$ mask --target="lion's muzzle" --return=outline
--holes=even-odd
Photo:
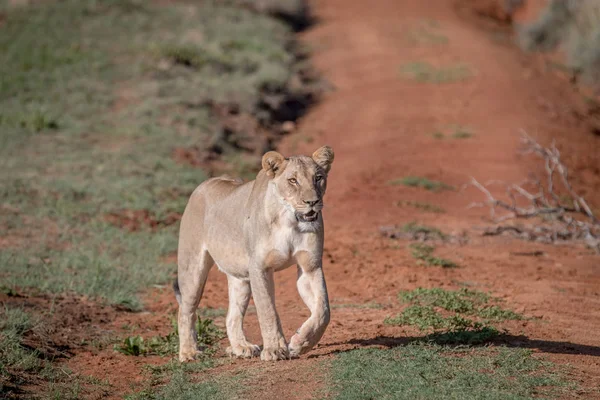
[[[316,221],[319,215],[319,211],[311,210],[307,211],[309,212],[303,213],[297,212],[295,213],[296,219],[300,222],[311,222]]]

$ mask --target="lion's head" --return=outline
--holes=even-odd
[[[304,156],[296,156],[285,158],[279,153],[274,151],[267,152],[262,159],[262,166],[271,180],[276,187],[279,194],[286,203],[290,206],[299,222],[311,222],[316,221],[323,206],[323,197],[325,193],[327,182],[327,176],[334,158],[334,153],[332,147],[324,146],[314,152],[312,157]]]

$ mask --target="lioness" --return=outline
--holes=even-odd
[[[196,312],[210,268],[214,264],[228,276],[229,307],[226,319],[227,334],[231,346],[226,350],[231,356],[248,358],[260,355],[262,360],[277,360],[295,357],[311,349],[322,337],[330,318],[328,297],[322,267],[322,257],[324,237],[323,221],[321,213],[328,174],[334,159],[334,151],[325,145],[314,152],[312,156],[297,156],[286,158],[274,151],[267,152],[262,159],[262,169],[255,180],[246,183],[226,177],[212,178],[201,184],[192,194],[181,220],[178,254],[178,277],[174,285],[176,297],[179,304],[178,327],[180,341],[179,358],[182,362],[194,359],[198,352],[195,328]],[[280,320],[275,307],[273,273],[294,264],[298,266],[297,289],[312,314],[291,338],[289,345],[283,335]],[[248,342],[243,331],[243,319],[252,293],[256,307],[263,341],[263,348]]]

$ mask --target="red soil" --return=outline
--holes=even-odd
[[[435,193],[416,188],[388,185],[389,180],[409,175],[423,176],[459,187],[473,176],[482,181],[494,179],[517,183],[544,166],[518,154],[519,130],[524,129],[544,145],[555,139],[571,169],[575,187],[598,209],[600,205],[600,138],[590,133],[584,102],[568,83],[545,69],[543,60],[522,54],[502,37],[488,35],[446,0],[406,1],[315,0],[313,4],[319,23],[302,38],[314,49],[313,62],[336,87],[299,125],[299,134],[312,137],[311,145],[285,138],[280,148],[283,153],[310,153],[322,144],[331,144],[336,153],[326,198],[326,236],[324,268],[333,307],[331,325],[317,348],[297,361],[273,363],[236,360],[206,373],[211,375],[241,369],[253,375],[247,398],[311,398],[327,383],[319,366],[337,352],[365,346],[391,346],[404,343],[415,331],[383,325],[383,319],[402,310],[396,299],[397,291],[421,286],[454,288],[467,284],[505,299],[507,308],[541,319],[508,324],[510,335],[503,339],[507,345],[530,348],[540,356],[561,365],[571,365],[569,376],[581,384],[583,398],[600,398],[599,392],[591,389],[600,385],[600,257],[581,245],[542,245],[504,237],[482,238],[480,227],[489,225],[484,210],[466,209],[469,203],[482,200],[480,193],[473,189]],[[65,364],[77,372],[110,380],[109,397],[119,398],[125,393],[141,389],[143,363],[167,363],[168,359],[127,357],[108,350],[95,351],[88,348],[77,351]],[[468,233],[468,245],[443,245],[435,253],[458,262],[462,268],[446,269],[419,267],[408,251],[408,242],[381,238],[378,227],[412,221],[433,225],[448,233]],[[176,304],[169,289],[154,291],[148,299],[148,312],[141,314],[116,313],[108,324],[116,329],[125,323],[141,325],[135,332],[150,335],[168,332]],[[424,84],[402,77],[399,66],[412,61],[425,61],[437,66],[465,63],[475,75],[458,83]],[[296,272],[291,268],[278,274],[276,286],[278,308],[288,339],[308,314],[295,289]],[[205,307],[227,307],[226,277],[215,269],[211,273],[201,305]],[[425,20],[434,20],[448,40],[448,44],[413,44],[406,35]],[[431,133],[450,124],[469,126],[475,135],[468,139],[434,139]],[[429,202],[443,207],[447,212],[439,215],[396,205],[399,200]],[[250,339],[261,343],[256,315],[249,314],[246,325]],[[370,302],[383,304],[381,309],[347,307]],[[536,251],[542,256],[524,256],[518,254]]]

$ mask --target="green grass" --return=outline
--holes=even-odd
[[[173,271],[160,258],[175,250],[177,237],[174,230],[170,229],[155,233],[146,232],[130,233],[101,221],[91,221],[85,224],[85,230],[78,237],[66,227],[64,235],[56,244],[41,243],[24,251],[7,251],[0,253],[0,263],[3,273],[8,276],[4,279],[7,285],[21,287],[33,287],[43,291],[56,292],[72,291],[93,297],[97,297],[124,308],[133,310],[141,308],[137,293],[155,283],[167,282]],[[62,250],[63,246],[70,250]]]
[[[214,355],[218,348],[218,341],[225,336],[223,332],[213,324],[211,319],[198,317],[196,325],[197,343],[202,349],[201,356],[192,363],[180,363],[177,359],[173,359],[167,364],[155,366],[150,364],[146,366],[146,372],[150,374],[150,379],[146,382],[143,390],[130,394],[124,397],[131,400],[180,399],[228,398],[234,390],[227,385],[231,382],[222,383],[218,381],[196,382],[194,377],[200,372],[215,365]],[[173,356],[177,354],[179,342],[176,320],[172,319],[173,331],[165,336],[156,336],[145,339],[139,335],[126,337],[121,344],[113,346],[115,350],[123,354],[131,356],[146,356],[150,355]]]
[[[363,349],[346,352],[337,356],[331,364],[333,386],[331,397],[344,400],[373,399],[442,399],[533,399],[542,396],[552,396],[568,386],[567,382],[557,373],[552,365],[533,357],[530,350],[502,348],[460,348],[448,349],[440,345],[413,343],[406,346],[401,346],[391,349]]]
[[[439,266],[445,268],[457,268],[458,264],[446,259],[433,256],[435,248],[434,246],[427,245],[420,243],[414,243],[410,245],[411,251],[411,255],[416,259],[423,262],[426,266]]]
[[[550,365],[534,358],[529,350],[487,347],[472,348],[467,346],[481,345],[497,337],[501,333],[492,323],[524,317],[493,303],[500,301],[485,293],[464,288],[457,290],[419,288],[411,291],[399,292],[400,301],[410,304],[399,315],[385,319],[385,324],[394,325],[413,326],[427,334],[422,337],[411,340],[409,344],[387,350],[373,349],[363,349],[342,353],[332,363],[332,373],[334,384],[333,397],[341,399],[403,398],[410,399],[479,399],[531,399],[543,396],[553,396],[569,384]]]
[[[411,62],[401,66],[400,70],[402,75],[421,83],[445,84],[463,81],[471,77],[473,74],[467,65],[459,64],[440,67],[436,67],[426,62]]]
[[[240,373],[233,377],[223,373],[219,377],[207,379],[203,372],[208,368],[215,367],[216,361],[209,357],[204,357],[189,363],[180,363],[177,359],[172,359],[168,363],[160,365],[153,365],[149,364],[145,366],[145,373],[151,377],[144,383],[142,391],[137,384],[134,392],[125,395],[124,399],[133,400],[186,399],[225,399],[238,398],[238,393],[241,389],[240,383],[236,382],[241,378]]]
[[[413,221],[402,226],[402,231],[409,234],[415,234],[413,235],[421,234],[425,235],[428,239],[437,239],[442,240],[446,238],[446,235],[439,229],[435,227],[419,224]]]
[[[431,180],[427,178],[418,176],[407,176],[402,178],[392,180],[388,183],[391,185],[402,185],[410,187],[416,187],[425,189],[431,191],[437,192],[445,190],[453,190],[453,187],[442,182]]]
[[[96,389],[107,386],[105,382],[79,374],[74,374],[65,367],[57,368],[52,365],[53,356],[44,352],[43,345],[48,342],[42,320],[37,316],[32,315],[20,308],[4,306],[0,310],[0,398],[18,398],[23,395],[22,386],[34,383],[47,382],[45,394],[48,398],[77,399],[87,396],[89,389]]]
[[[23,335],[32,329],[34,322],[29,314],[18,308],[9,308],[5,306],[0,311],[0,396],[7,395],[13,391],[13,385],[18,385],[24,382],[23,374],[34,374],[42,371],[43,365],[36,351],[25,348],[22,344]]]
[[[472,138],[473,134],[470,128],[458,125],[451,125],[444,129],[437,130],[432,133],[432,136],[436,139],[443,139],[448,136],[454,139],[465,139]]]
[[[521,315],[511,310],[504,309],[497,305],[493,305],[481,308],[477,311],[477,316],[484,319],[491,321],[518,320],[525,318]]]
[[[473,322],[457,315],[450,317],[445,317],[438,313],[434,308],[430,306],[413,305],[408,307],[399,315],[393,318],[387,318],[384,323],[391,325],[405,325],[416,326],[418,329],[423,330],[433,329],[434,330],[445,329],[453,330],[460,329],[462,330],[474,327]]]
[[[130,309],[141,309],[138,293],[151,285],[166,283],[176,268],[163,260],[177,249],[177,224],[152,229],[141,221],[141,229],[131,234],[106,220],[105,215],[123,210],[149,210],[151,218],[159,220],[172,213],[181,213],[192,190],[208,176],[200,169],[173,161],[174,148],[195,146],[202,153],[221,126],[211,113],[211,103],[236,103],[242,112],[257,114],[263,88],[277,89],[287,85],[295,58],[289,51],[292,30],[281,21],[247,10],[215,2],[173,3],[163,7],[133,0],[117,1],[70,0],[39,2],[34,5],[7,8],[0,29],[0,195],[1,236],[14,239],[0,254],[0,276],[7,289],[35,288],[47,292],[72,291]],[[241,174],[248,166],[239,164]]]
[[[125,398],[133,400],[168,399],[183,399],[228,398],[235,391],[225,379],[202,382],[195,382],[198,373],[214,366],[218,362],[213,357],[218,349],[218,341],[224,337],[224,332],[214,325],[211,319],[198,317],[196,324],[197,342],[202,351],[198,359],[191,363],[181,363],[175,358],[171,359],[168,363],[160,365],[149,364],[145,366],[145,371],[149,378],[144,384],[145,388],[125,396]],[[155,336],[145,339],[139,335],[127,337],[119,344],[114,346],[115,350],[123,354],[131,356],[139,356],[158,355],[164,357],[177,355],[179,341],[176,321],[174,317],[172,321],[173,331],[165,336]]]
[[[125,396],[125,399],[132,400],[168,400],[172,399],[183,400],[215,399],[225,399],[232,398],[227,394],[232,390],[223,385],[219,385],[219,383],[211,381],[207,382],[194,382],[185,371],[179,369],[172,374],[168,383],[157,388],[147,389],[141,392]]]
[[[179,339],[175,320],[173,323],[173,331],[165,336],[154,336],[146,340],[141,336],[130,336],[125,338],[121,344],[113,346],[115,350],[126,355],[137,356],[158,355],[163,356],[174,355],[178,352]],[[196,324],[197,340],[198,345],[205,348],[204,352],[205,356],[214,353],[214,346],[221,338],[225,337],[224,333],[214,325],[212,319],[203,319],[199,317]]]
[[[470,326],[466,328],[434,332],[424,337],[422,341],[429,343],[433,343],[452,346],[470,346],[481,345],[489,342],[498,336],[500,333],[495,327],[479,322],[474,322],[468,319],[465,319]]]
[[[485,343],[500,334],[495,324],[507,320],[522,320],[523,316],[510,310],[505,309],[497,304],[498,300],[485,293],[464,288],[457,290],[448,290],[440,288],[418,288],[411,291],[400,292],[398,296],[400,301],[410,305],[396,316],[386,318],[384,322],[389,325],[397,325],[414,326],[420,330],[430,332],[422,340],[443,344],[466,344],[470,345]]]
[[[412,201],[399,201],[395,204],[400,207],[409,206],[426,212],[439,213],[446,213],[445,209],[437,205],[429,203],[424,202]]]
[[[472,137],[472,133],[466,130],[456,130],[452,135],[453,138],[458,139],[466,139]]]
[[[403,291],[398,294],[399,300],[406,303],[411,303],[443,308],[444,310],[460,313],[472,313],[480,307],[489,303],[492,299],[488,294],[478,291],[462,288],[458,290],[448,290],[441,288],[418,288],[411,291]]]
[[[483,344],[497,337],[500,333],[497,328],[486,322],[477,321],[457,313],[449,315],[444,315],[431,306],[415,305],[411,305],[401,313],[393,317],[388,317],[383,322],[388,325],[409,326],[413,326],[417,328],[421,331],[429,332],[427,335],[416,340],[430,343],[444,344],[451,345],[478,345]]]

